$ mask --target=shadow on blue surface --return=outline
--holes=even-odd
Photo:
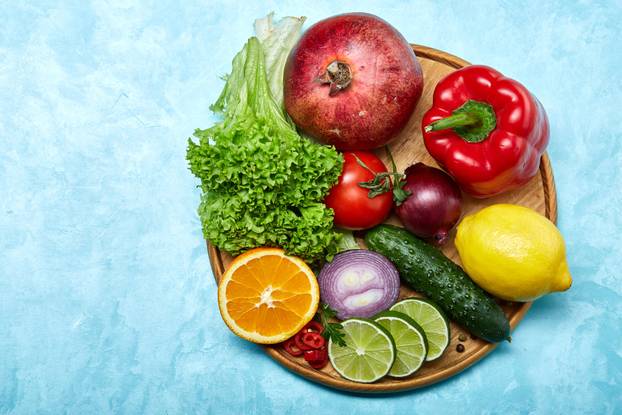
[[[311,380],[292,371],[273,360],[273,363],[279,367],[284,376],[295,376],[303,380],[307,383],[313,385],[318,386],[322,389],[329,392],[343,394],[356,397],[375,399],[381,399],[392,396],[414,395],[428,391],[433,392],[444,384],[455,382],[475,366],[482,362],[478,361],[456,374],[433,384],[423,387],[414,389],[392,392],[387,392],[369,393],[349,391],[331,387]],[[512,352],[507,342],[503,342],[496,347],[493,351],[482,359],[490,358],[492,354],[500,355]],[[412,376],[416,377],[416,373]]]

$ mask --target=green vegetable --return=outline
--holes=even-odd
[[[290,16],[282,18],[277,22],[273,24],[273,19],[274,13],[270,13],[266,17],[255,20],[254,26],[256,35],[263,47],[265,55],[266,69],[268,80],[273,97],[279,106],[282,106],[283,98],[283,74],[286,61],[289,53],[300,37],[302,27],[307,17],[294,17]]]
[[[398,270],[402,279],[414,289],[424,294],[434,301],[454,320],[466,328],[473,334],[491,342],[497,342],[509,339],[510,331],[509,323],[503,311],[492,298],[476,285],[460,267],[445,256],[441,251],[422,241],[404,229],[388,225],[381,225],[367,232],[365,240],[368,249],[381,253],[392,261]]]
[[[341,252],[356,249],[361,249],[352,232],[352,231],[337,228],[336,230],[341,236],[340,240],[337,247],[337,252]]]
[[[344,346],[346,345],[344,340],[343,327],[340,323],[334,323],[329,320],[335,318],[336,318],[336,312],[330,308],[327,304],[322,303],[319,308],[318,311],[320,318],[321,323],[324,328],[322,335],[327,341],[331,340],[335,343],[340,346]]]
[[[262,46],[257,38],[252,37],[233,60],[232,69],[220,96],[210,109],[224,117],[221,122],[206,130],[196,130],[194,136],[199,139],[198,145],[189,138],[187,156],[191,171],[200,179],[203,193],[199,211],[204,235],[212,244],[235,255],[247,249],[259,246],[281,246],[290,254],[298,256],[311,263],[332,257],[341,236],[333,230],[333,213],[322,202],[327,192],[337,181],[343,162],[342,157],[332,148],[313,143],[300,137],[272,97],[266,75]]]

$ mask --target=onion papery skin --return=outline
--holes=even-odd
[[[406,182],[403,189],[411,192],[410,196],[395,209],[397,215],[407,230],[419,237],[441,246],[447,241],[450,232],[460,218],[462,198],[460,188],[450,176],[441,170],[421,163],[417,163],[405,170]]]

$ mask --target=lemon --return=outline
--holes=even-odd
[[[567,265],[564,240],[556,226],[545,217],[526,207],[508,204],[495,204],[464,218],[458,227],[455,243],[466,272],[483,289],[500,298],[512,301],[531,301],[550,292],[567,290],[571,285],[572,279]]]

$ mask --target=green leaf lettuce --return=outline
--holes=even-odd
[[[343,159],[333,148],[313,143],[299,136],[291,122],[286,119],[280,105],[273,99],[266,73],[264,55],[261,43],[253,36],[233,60],[232,69],[221,94],[211,109],[223,117],[221,122],[206,130],[196,130],[194,136],[199,140],[196,144],[191,138],[188,143],[187,157],[192,173],[201,179],[202,197],[199,209],[204,235],[212,244],[235,255],[247,249],[260,246],[281,246],[290,254],[299,256],[312,264],[331,257],[336,251],[341,235],[333,230],[333,213],[322,202],[327,192],[336,182],[341,171]]]

